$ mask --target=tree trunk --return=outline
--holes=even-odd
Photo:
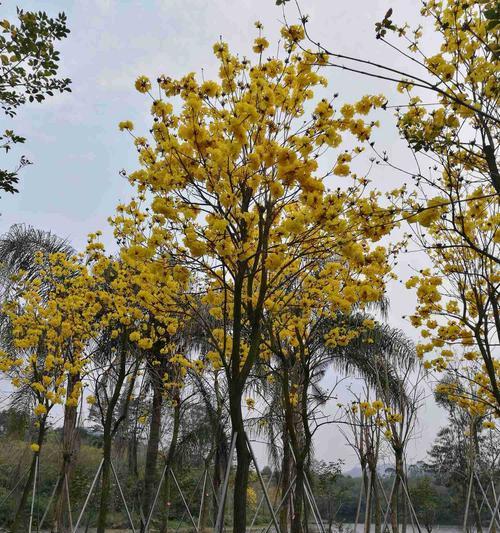
[[[209,496],[211,492],[209,488],[210,481],[208,475],[209,463],[208,459],[204,464],[204,481],[202,484],[202,491],[200,504],[199,517],[199,533],[205,533],[207,530],[207,525],[209,505]]]
[[[401,497],[401,515],[402,533],[406,533],[407,529],[407,521],[408,509],[407,500],[402,488]],[[404,479],[405,478],[401,479],[401,483],[404,483]]]
[[[160,533],[168,533],[169,518],[171,502],[171,483],[170,474],[166,475],[163,485],[161,489],[161,498],[164,503],[164,507],[161,514],[161,523],[159,529]],[[168,464],[168,457],[166,463]],[[168,471],[168,465],[167,469]]]
[[[472,496],[474,509],[476,528],[477,533],[482,533],[481,516],[481,512],[478,503],[477,498],[476,491],[474,488],[472,491]]]
[[[395,450],[395,478],[393,492],[391,500],[391,523],[392,533],[399,533],[399,513],[398,509],[399,503],[399,496],[401,484],[401,480],[404,473],[403,458],[402,450]]]
[[[381,533],[381,517],[380,494],[379,487],[377,481],[377,473],[376,468],[372,470],[371,474],[372,496],[372,505],[374,517],[375,533]]]
[[[302,523],[305,494],[304,487],[304,463],[301,457],[296,454],[295,473],[296,474],[295,491],[293,501],[293,513],[291,527],[291,533],[302,533]]]
[[[101,474],[101,492],[97,523],[96,533],[105,533],[111,498],[111,470],[112,448],[113,439],[118,429],[121,422],[127,417],[128,409],[128,402],[133,388],[134,380],[131,380],[130,385],[122,414],[114,422],[114,413],[119,401],[123,385],[125,381],[127,372],[126,369],[127,347],[126,337],[124,336],[122,341],[118,373],[114,385],[113,393],[106,407],[103,426],[103,460]]]
[[[367,473],[366,467],[363,471],[363,481],[365,489],[365,504],[364,527],[364,533],[370,533],[371,523],[371,508],[372,510],[371,501],[372,489],[371,485],[371,481]]]
[[[133,478],[138,479],[139,476],[138,471],[138,456],[137,458],[138,450],[137,432],[135,428],[133,434],[129,441],[127,449],[127,459],[128,472],[129,476]]]
[[[161,422],[161,412],[163,401],[162,389],[157,376],[153,376],[153,397],[151,411],[151,416],[149,436],[146,454],[146,459],[144,479],[144,492],[142,504],[143,514],[145,518],[149,515],[155,491],[157,478],[157,461],[160,438]],[[141,524],[141,532],[144,532],[145,524]]]
[[[213,479],[213,521],[215,525],[217,517],[218,501],[217,499],[220,493],[225,471],[228,465],[227,448],[225,440],[226,438],[222,424],[219,424],[215,432],[215,452],[214,456]]]
[[[74,460],[77,442],[76,427],[78,411],[77,406],[70,405],[65,406],[62,441],[62,450],[63,458],[56,490],[55,495],[55,499],[54,516],[52,530],[55,533],[65,533],[70,530],[69,520],[65,521],[65,509],[67,509],[66,484],[66,478],[69,487],[69,479]],[[68,396],[70,396],[74,388],[76,383],[80,381],[80,375],[74,376],[68,375]]]
[[[160,533],[166,533],[168,530],[168,519],[170,503],[170,475],[169,470],[174,464],[180,424],[180,398],[178,397],[175,401],[172,436],[165,465],[165,474],[163,496],[164,506],[163,504],[164,511],[162,514],[162,521],[160,529]]]
[[[233,380],[229,385],[229,391],[230,413],[233,432],[237,432],[236,444],[237,464],[235,478],[233,509],[233,533],[246,533],[247,492],[250,462],[250,455],[247,444],[244,425],[241,405],[243,393],[243,387]]]
[[[24,485],[22,494],[19,500],[11,527],[11,531],[15,533],[23,531],[22,523],[23,511],[33,486],[36,467],[37,457],[40,457],[45,434],[47,414],[42,420],[41,420],[36,444],[39,446],[39,450],[33,454],[28,477]]]
[[[283,428],[283,437],[284,447],[281,468],[282,472],[281,479],[281,495],[282,499],[288,489],[291,481],[291,455],[289,446],[287,443],[288,438],[286,431],[286,427]],[[283,504],[280,513],[280,528],[282,533],[286,533],[288,530],[288,523],[290,507],[290,498],[288,494],[285,502]]]
[[[105,533],[107,524],[107,518],[109,510],[111,497],[111,469],[112,447],[111,418],[111,414],[109,414],[104,428],[103,441],[103,461],[101,473],[101,486],[100,503],[97,522],[97,533]]]

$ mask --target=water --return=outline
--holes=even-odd
[[[463,529],[459,526],[437,525],[432,528],[432,533],[462,533]],[[354,524],[343,524],[342,533],[354,533]],[[409,523],[406,530],[407,533],[418,533],[418,530]],[[357,533],[363,533],[364,531],[363,525],[358,524],[357,529]],[[338,532],[340,530],[334,526],[333,528],[334,532]],[[421,526],[422,533],[427,533],[425,529]],[[374,527],[372,525],[371,531],[374,531]]]

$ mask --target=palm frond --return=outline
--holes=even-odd
[[[41,230],[25,224],[15,224],[4,234],[0,238],[0,282],[3,286],[4,293],[9,290],[11,283],[10,279],[12,275],[23,272],[26,279],[30,280],[36,278],[40,270],[40,266],[35,262],[35,254],[40,251],[45,254],[62,253],[68,256],[74,255],[75,251],[66,240],[61,238],[49,231]]]

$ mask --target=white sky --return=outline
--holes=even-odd
[[[27,138],[26,145],[1,161],[2,169],[24,153],[35,164],[22,171],[20,193],[14,196],[4,194],[0,202],[0,232],[7,231],[11,224],[21,222],[52,231],[68,240],[79,250],[85,245],[87,234],[98,229],[104,229],[105,241],[112,242],[106,221],[119,202],[127,199],[130,193],[129,183],[118,175],[121,169],[132,170],[137,168],[135,151],[128,136],[118,131],[118,121],[132,119],[137,130],[147,132],[150,122],[149,101],[135,91],[132,84],[138,75],[145,74],[154,79],[161,73],[175,77],[193,71],[208,78],[215,75],[217,65],[211,46],[222,36],[233,50],[251,56],[251,44],[256,35],[254,21],[261,20],[272,47],[277,42],[283,14],[272,0],[133,0],[39,1],[20,1],[25,10],[45,9],[50,15],[65,10],[71,34],[60,46],[62,59],[60,73],[73,79],[72,93],[56,96],[39,105],[28,105],[21,109],[13,122],[4,117],[2,127],[9,127]],[[374,37],[374,25],[393,6],[395,20],[418,24],[420,2],[416,0],[301,0],[302,11],[310,16],[310,30],[316,39],[333,51],[365,57],[393,66],[403,65],[401,59]],[[363,94],[384,92],[393,104],[401,101],[391,84],[337,70],[327,72],[330,93],[339,92],[338,105],[355,100]],[[409,446],[409,461],[422,459],[446,415],[429,400],[421,412],[416,441]],[[327,427],[320,432],[315,446],[317,457],[326,460],[345,459],[348,467],[355,465],[355,459],[336,428]],[[414,296],[397,281],[388,288],[391,304],[390,323],[415,338],[415,332],[402,316],[408,314],[415,303]],[[411,161],[405,145],[398,139],[391,113],[380,115],[384,123],[375,137],[378,148],[388,150],[392,157],[403,165]],[[400,186],[405,177],[378,167],[371,177],[377,186],[385,190]],[[398,271],[405,280],[413,268],[420,269],[426,260],[417,254],[409,254],[400,258]],[[5,0],[0,7],[1,17],[12,19],[16,2]],[[296,20],[297,12],[291,1],[285,10],[289,22]]]

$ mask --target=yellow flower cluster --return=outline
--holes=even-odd
[[[216,43],[213,50],[219,62],[219,79],[199,82],[192,73],[178,79],[159,77],[159,86],[165,98],[154,99],[151,110],[154,120],[151,140],[135,138],[141,168],[128,176],[138,193],[137,200],[119,207],[113,222],[119,240],[127,243],[120,255],[130,268],[141,269],[161,256],[200,283],[200,300],[217,324],[209,330],[212,346],[204,358],[213,370],[234,366],[245,374],[258,357],[269,360],[273,350],[232,335],[234,316],[241,316],[237,327],[245,327],[267,315],[273,318],[281,341],[293,348],[300,342],[314,316],[336,315],[381,299],[390,269],[387,249],[373,245],[392,229],[394,212],[379,205],[380,195],[375,190],[363,195],[367,181],[352,174],[350,164],[378,123],[366,119],[367,114],[385,104],[384,96],[367,96],[337,112],[329,99],[317,101],[305,123],[307,103],[314,99],[314,89],[327,82],[319,73],[318,55],[300,49],[298,43],[305,38],[302,26],[290,26],[281,31],[286,43],[286,58],[261,58],[269,43],[260,33],[252,48],[260,59],[254,64],[231,53],[225,42]],[[145,294],[141,307],[152,313],[153,300],[168,302],[188,286],[167,269],[178,286],[169,286],[163,294]],[[319,173],[319,159],[324,150],[338,148],[345,138],[355,145],[338,155],[336,167],[326,175]],[[356,334],[339,330],[327,334],[329,344],[347,343]],[[328,188],[335,175],[350,176],[354,184],[332,190]],[[150,81],[142,77],[135,82],[138,92],[149,93]],[[129,339],[140,344],[146,336],[137,328]],[[145,274],[144,293],[159,284]],[[168,316],[168,305],[160,312],[153,311],[157,322]],[[150,199],[150,212],[138,207]],[[182,295],[186,306],[192,305],[189,294]]]
[[[94,332],[95,318],[102,308],[89,294],[89,273],[77,258],[68,258],[63,252],[46,255],[37,252],[35,260],[39,265],[40,273],[35,279],[20,278],[17,283],[16,292],[17,298],[4,304],[4,311],[9,319],[12,327],[14,351],[10,353],[2,352],[0,356],[0,370],[10,375],[14,387],[30,386],[37,401],[34,412],[37,417],[45,418],[55,404],[77,405],[81,392],[81,379],[87,363],[87,344]]]

